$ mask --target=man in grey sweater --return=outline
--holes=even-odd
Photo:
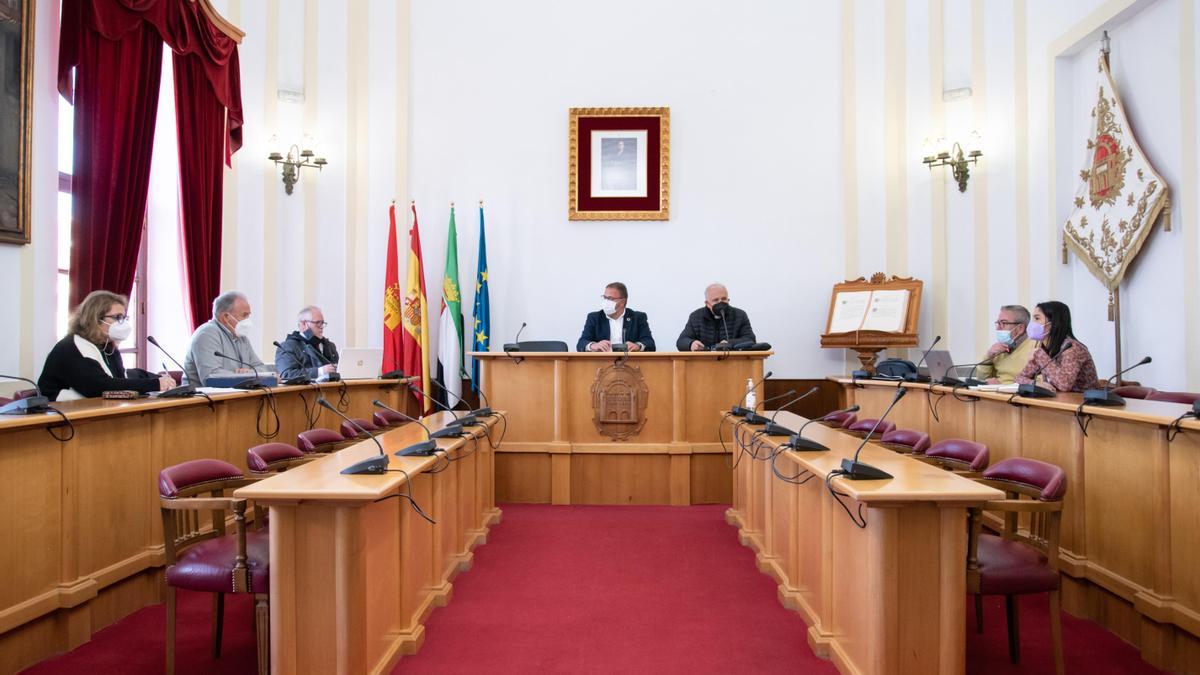
[[[262,371],[264,364],[255,352],[247,335],[252,326],[250,318],[251,308],[246,295],[237,291],[228,291],[215,298],[213,305],[213,318],[195,330],[184,362],[185,374],[190,385],[203,386],[210,377],[221,377],[253,373],[252,368],[242,364],[248,364]],[[235,358],[217,357],[216,352]]]

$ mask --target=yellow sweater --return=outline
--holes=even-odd
[[[982,380],[990,378],[997,378],[1003,384],[1013,383],[1017,375],[1022,371],[1032,355],[1037,343],[1033,340],[1026,337],[1012,352],[996,355],[992,365],[980,365],[976,371],[975,377]]]

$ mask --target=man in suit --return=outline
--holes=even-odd
[[[722,343],[733,345],[746,342],[757,342],[745,311],[730,306],[728,292],[724,285],[715,283],[708,286],[705,291],[705,306],[692,312],[676,343],[678,351],[696,351],[705,350]]]
[[[582,333],[577,344],[577,351],[612,351],[614,344],[624,343],[630,351],[655,351],[655,345],[645,313],[627,309],[628,292],[624,283],[614,282],[607,285],[602,296],[602,310],[588,313]]]

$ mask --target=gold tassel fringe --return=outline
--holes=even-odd
[[[1107,313],[1109,322],[1115,322],[1115,303],[1113,294],[1110,290],[1108,302],[1108,309]]]
[[[1168,197],[1164,199],[1163,220],[1163,227],[1164,231],[1169,232],[1171,231],[1171,205],[1170,198]]]
[[[1064,234],[1062,242],[1062,264],[1067,266],[1068,262],[1068,249],[1067,242],[1065,234]]]

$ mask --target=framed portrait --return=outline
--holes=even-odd
[[[34,0],[0,0],[0,243],[25,244],[30,243],[29,206],[30,132],[31,127],[33,10]]]
[[[569,114],[569,220],[669,220],[669,108],[571,108]]]

